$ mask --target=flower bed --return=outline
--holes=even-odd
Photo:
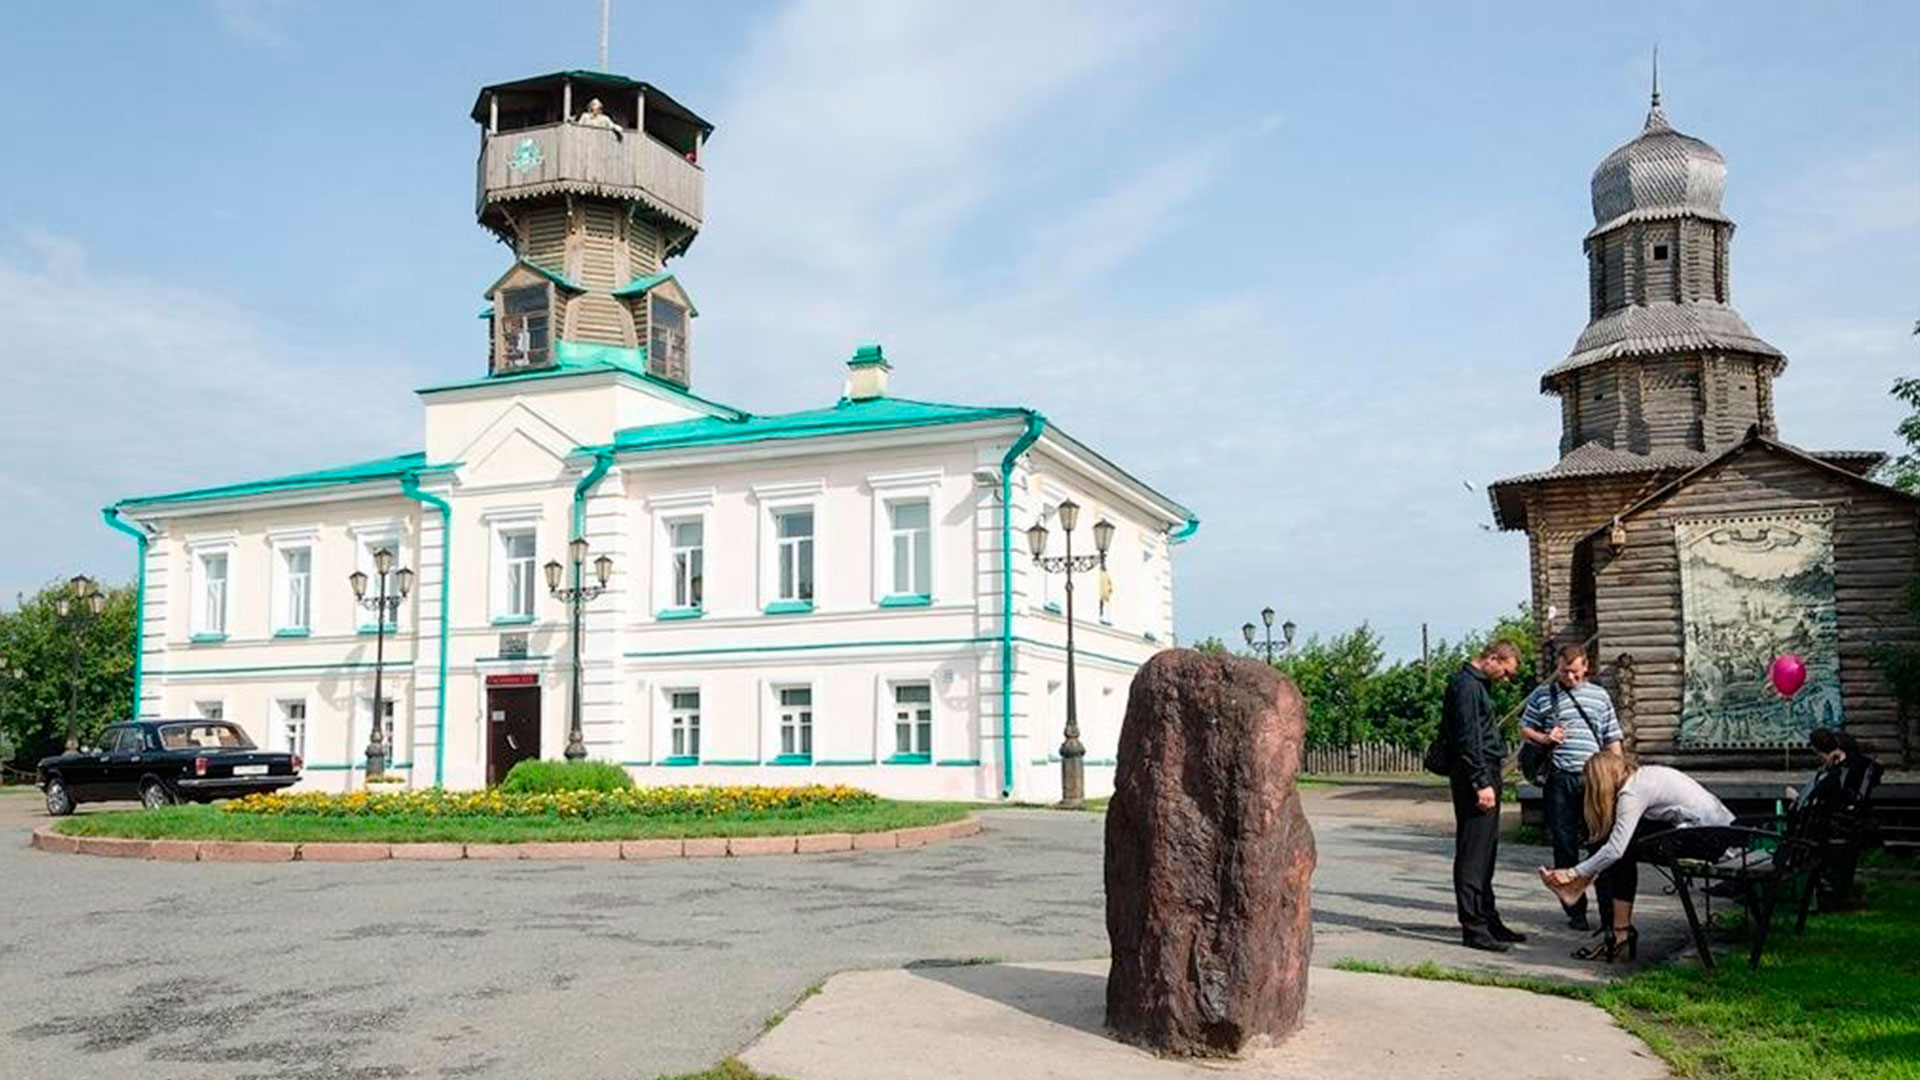
[[[656,787],[612,791],[582,790],[558,792],[450,791],[439,789],[400,791],[358,791],[346,794],[308,793],[252,795],[222,804],[222,813],[265,817],[304,818],[414,817],[428,819],[463,818],[588,820],[625,817],[725,817],[823,809],[855,809],[879,803],[874,794],[845,785],[798,786]]]

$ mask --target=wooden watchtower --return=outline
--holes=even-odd
[[[1641,134],[1603,159],[1590,181],[1595,226],[1584,239],[1591,318],[1568,356],[1545,372],[1539,387],[1561,402],[1560,460],[1548,469],[1497,481],[1489,489],[1497,525],[1529,533],[1533,612],[1545,647],[1593,640],[1597,669],[1613,684],[1635,748],[1650,758],[1730,765],[1779,764],[1782,747],[1804,745],[1804,728],[1844,723],[1904,746],[1910,735],[1895,715],[1871,659],[1874,643],[1915,640],[1916,631],[1900,607],[1900,592],[1914,574],[1914,502],[1865,478],[1883,456],[1874,452],[1809,453],[1777,441],[1773,385],[1787,358],[1752,330],[1730,302],[1730,244],[1735,225],[1721,208],[1727,166],[1717,149],[1670,126],[1657,87]],[[1801,715],[1763,696],[1760,685],[1770,651],[1819,651],[1826,698]],[[1742,594],[1732,581],[1772,551],[1805,591],[1774,603]],[[1795,543],[1823,548],[1824,560],[1800,564],[1782,552]]]
[[[652,85],[616,75],[572,70],[484,87],[471,114],[483,129],[477,171],[476,213],[480,222],[514,250],[514,264],[487,289],[492,374],[511,375],[585,364],[614,364],[683,386],[690,384],[688,337],[693,308],[684,290],[665,267],[668,259],[686,250],[701,227],[705,183],[699,157],[713,126]]]

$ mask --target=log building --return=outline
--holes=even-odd
[[[1542,375],[1541,390],[1561,400],[1560,460],[1549,469],[1501,480],[1489,487],[1496,523],[1529,534],[1533,612],[1545,646],[1590,641],[1600,676],[1614,690],[1632,749],[1648,760],[1708,767],[1774,766],[1816,726],[1841,726],[1876,745],[1888,761],[1920,758],[1913,717],[1900,716],[1873,657],[1877,646],[1920,642],[1904,593],[1915,577],[1920,504],[1868,477],[1884,455],[1863,451],[1806,452],[1778,439],[1773,387],[1787,357],[1751,329],[1730,302],[1730,245],[1735,223],[1721,210],[1726,164],[1715,148],[1670,126],[1656,87],[1642,134],[1604,158],[1590,181],[1595,227],[1584,237],[1591,319],[1567,357]],[[1809,685],[1788,702],[1767,686],[1768,663],[1787,651],[1807,658]]]

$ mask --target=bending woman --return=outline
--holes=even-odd
[[[1570,869],[1539,868],[1540,877],[1564,903],[1583,894],[1590,882],[1595,885],[1604,931],[1603,940],[1574,952],[1575,958],[1610,961],[1623,952],[1628,960],[1637,956],[1637,933],[1631,920],[1638,880],[1637,841],[1679,826],[1718,826],[1730,824],[1735,817],[1720,800],[1683,772],[1658,765],[1640,766],[1623,756],[1602,754],[1590,758],[1585,766],[1584,814],[1589,836],[1607,838],[1586,859]]]

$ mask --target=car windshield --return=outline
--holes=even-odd
[[[162,747],[171,750],[224,749],[253,749],[254,745],[241,730],[231,724],[215,722],[194,722],[162,725],[158,730]]]

